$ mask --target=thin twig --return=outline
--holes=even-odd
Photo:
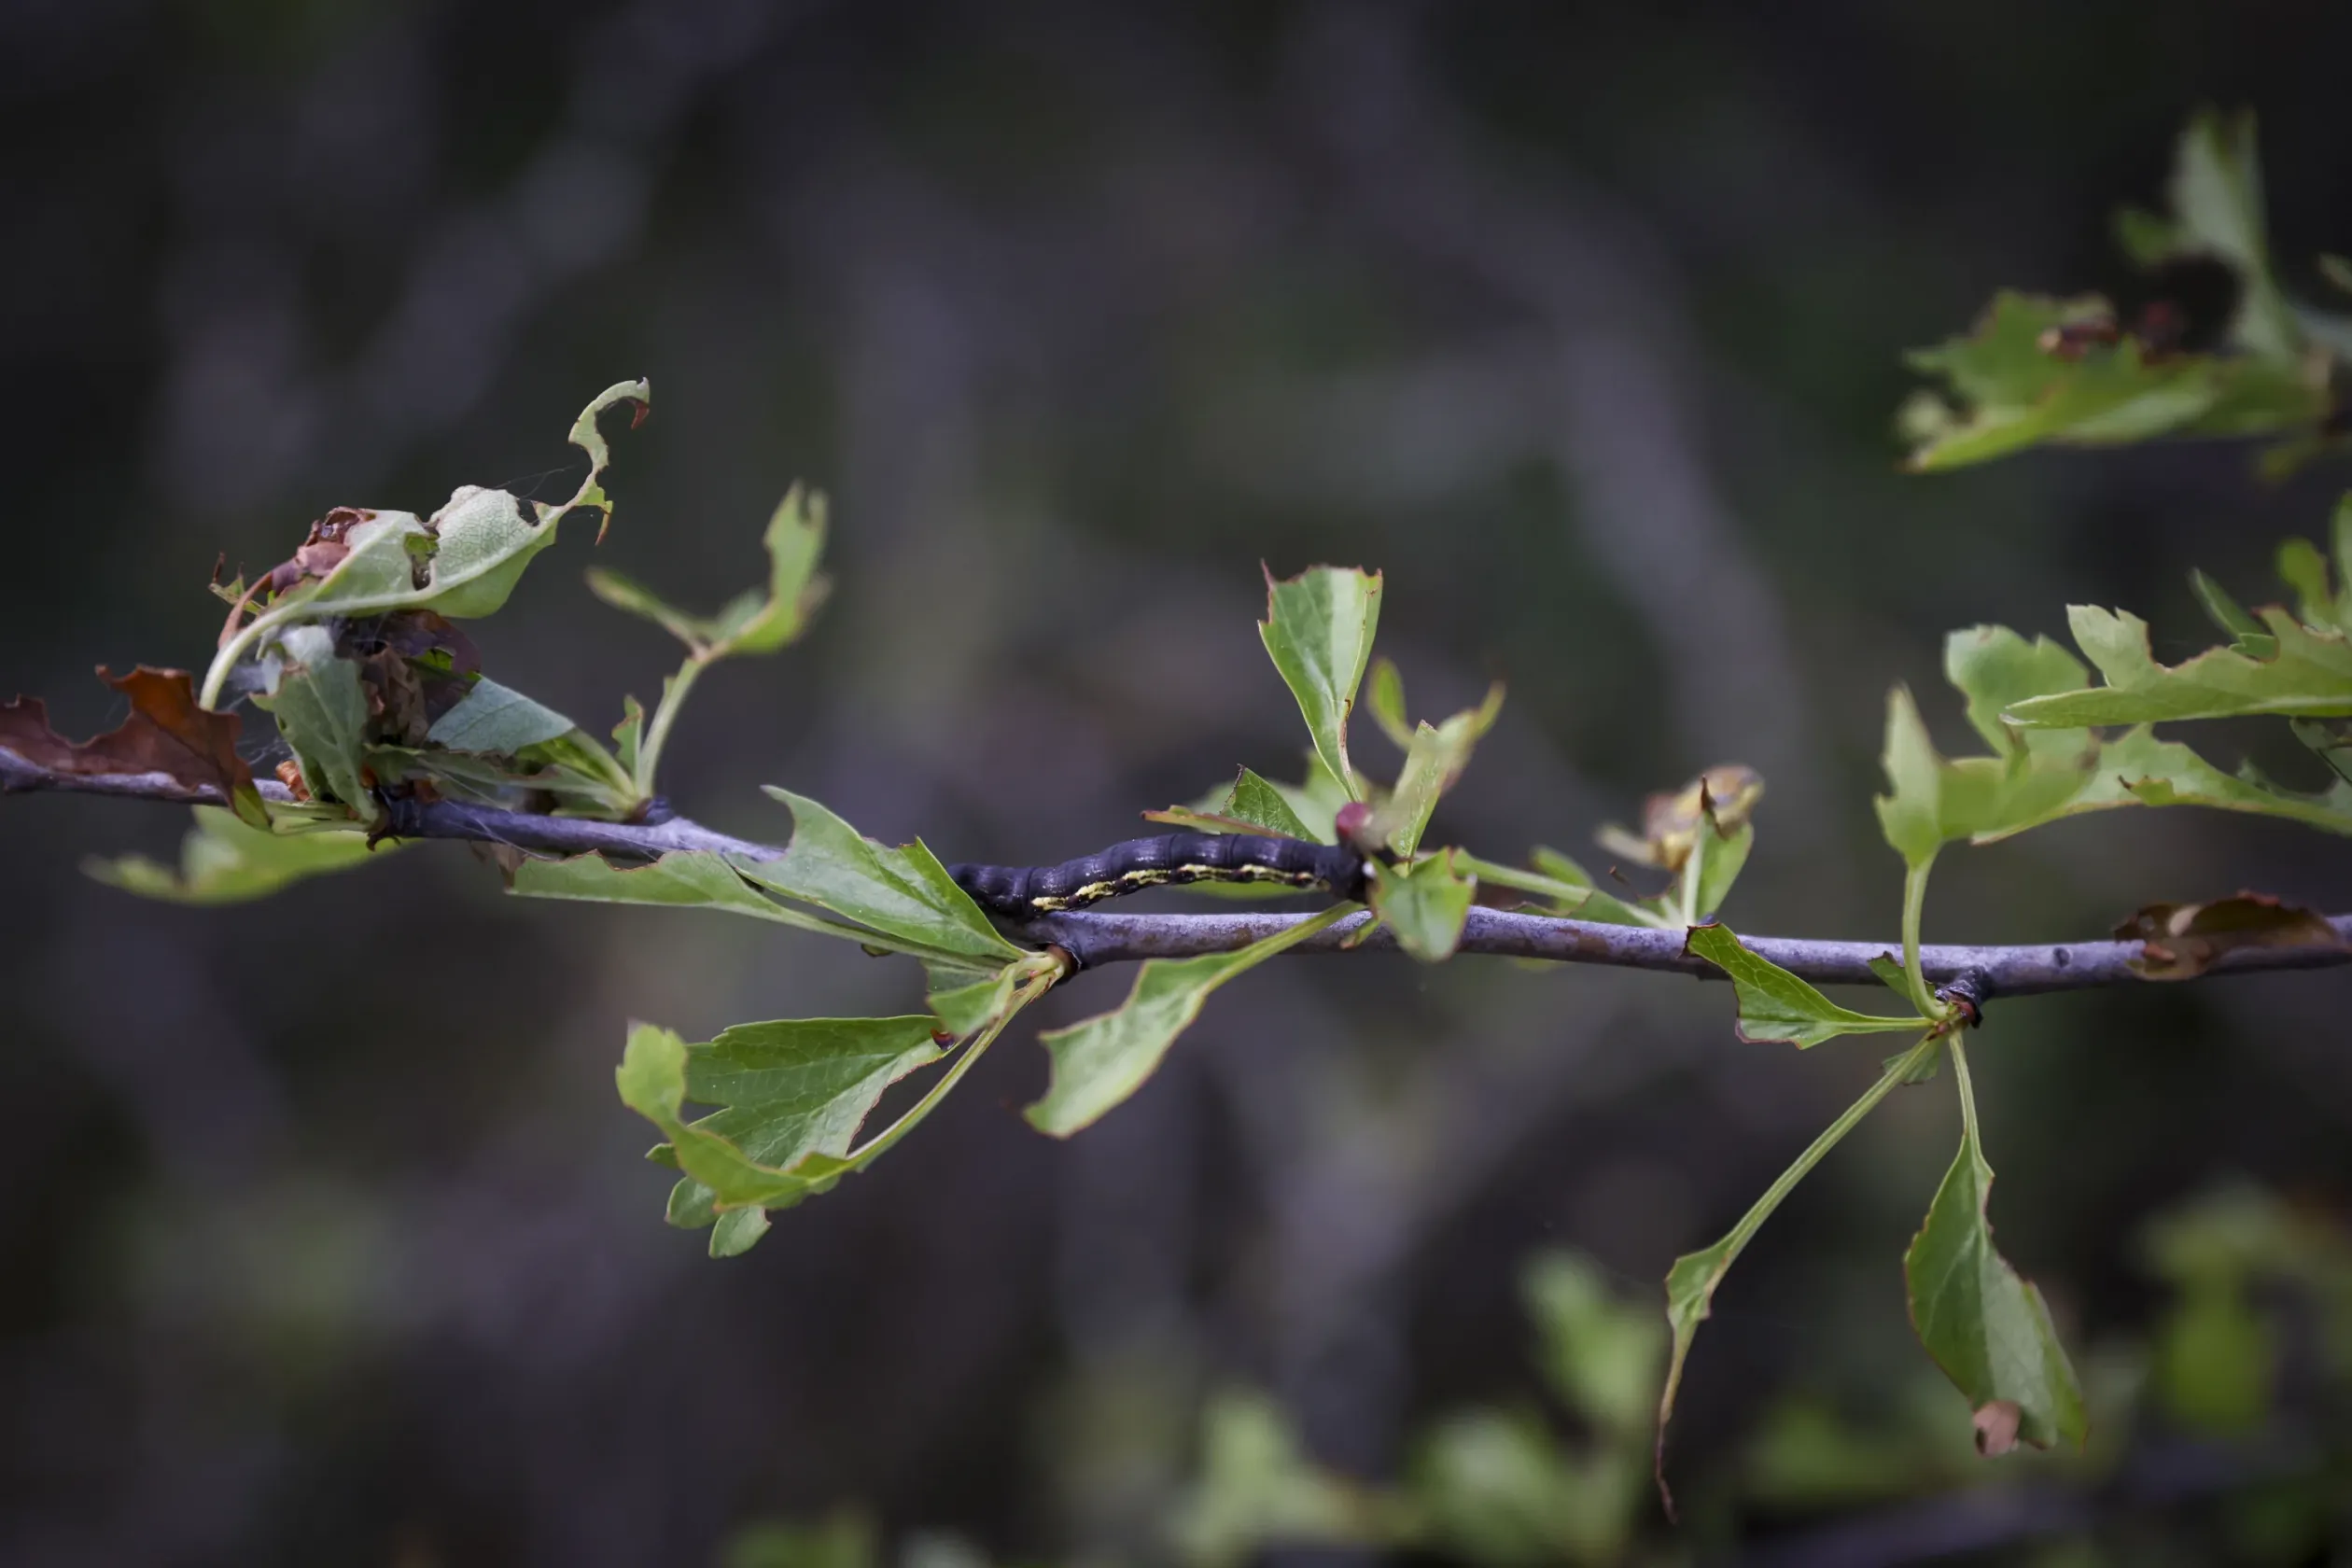
[[[713,851],[749,861],[780,858],[783,848],[718,833],[683,818],[624,823],[524,813],[446,801],[388,801],[387,836],[496,843],[532,852],[571,855],[594,851],[641,860],[687,849]],[[1230,951],[1275,934],[1311,917],[1286,913],[1143,914],[1088,910],[1000,921],[1009,934],[1036,945],[1058,945],[1085,967]],[[1723,972],[1685,951],[1683,932],[1476,907],[1468,913],[1460,952],[1673,973],[1719,980]],[[1923,946],[1922,974],[1937,987],[1967,981],[1979,999],[2062,991],[2138,981],[2139,941],[2101,940],[2051,945]],[[221,804],[217,791],[183,785],[166,775],[70,775],[41,768],[0,749],[0,792],[72,791],[185,804]],[[1900,944],[1743,935],[1740,940],[1759,956],[1815,984],[1876,984],[1869,961],[1900,952]],[[2352,914],[2330,917],[2343,945],[2332,947],[2241,947],[2224,953],[2205,973],[2214,974],[2328,968],[2352,963]],[[1363,932],[1371,917],[1359,913],[1298,945],[1293,952],[1393,951],[1397,944],[1386,929]],[[263,794],[285,800],[284,787],[264,780]]]

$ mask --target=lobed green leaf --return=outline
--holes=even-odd
[[[2340,631],[2309,629],[2279,608],[2258,612],[2265,631],[2260,657],[2233,647],[2211,649],[2177,665],[2163,666],[2153,659],[2146,623],[2126,612],[2073,605],[2067,611],[2075,639],[2107,681],[2102,688],[2037,696],[2011,702],[2007,711],[2011,722],[2032,728],[2068,728],[2262,715],[2313,718],[2352,716],[2352,647]]]

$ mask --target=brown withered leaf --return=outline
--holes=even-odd
[[[2159,903],[2146,906],[2114,929],[2118,938],[2142,941],[2142,957],[2132,965],[2143,977],[2154,980],[2190,979],[2203,973],[2226,952],[2248,946],[2344,949],[2348,945],[2321,914],[2265,894],[2243,891],[2232,897],[2200,903]]]
[[[249,768],[237,750],[241,723],[237,715],[208,710],[198,704],[189,673],[140,665],[128,675],[117,678],[101,665],[98,676],[129,700],[133,712],[119,726],[84,742],[69,742],[51,728],[41,698],[20,698],[0,707],[0,745],[36,768],[73,777],[162,773],[191,791],[213,789],[245,819],[259,825],[268,820]]]

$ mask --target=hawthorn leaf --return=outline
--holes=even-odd
[[[554,542],[561,519],[574,509],[595,509],[609,523],[611,508],[598,482],[610,455],[596,418],[618,401],[646,405],[651,393],[643,381],[617,384],[596,396],[575,422],[568,439],[590,457],[590,470],[572,497],[561,503],[528,503],[507,491],[463,485],[429,519],[409,512],[342,509],[353,517],[339,540],[343,553],[323,575],[307,578],[272,600],[255,618],[225,638],[205,678],[201,694],[207,707],[217,702],[230,672],[245,655],[298,624],[421,608],[455,619],[486,616],[500,609],[531,559]]]
[[[143,896],[168,902],[203,905],[236,903],[265,896],[295,881],[351,867],[367,860],[371,852],[366,833],[352,831],[281,831],[253,827],[224,808],[200,805],[193,809],[195,823],[183,839],[177,869],[141,856],[86,860],[84,871],[98,881]],[[396,841],[385,841],[372,852],[390,853],[399,846]]]
[[[711,617],[697,616],[673,607],[651,590],[616,572],[595,567],[588,573],[589,587],[609,604],[663,626],[684,644],[695,662],[707,663],[735,653],[772,653],[799,637],[828,587],[815,570],[826,538],[826,499],[795,484],[774,511],[762,539],[770,563],[766,590],[753,590],[738,596]]]
[[[1052,1058],[1048,1091],[1024,1112],[1031,1125],[1055,1137],[1066,1137],[1094,1123],[1138,1090],[1156,1070],[1178,1036],[1193,1023],[1209,995],[1226,981],[1322,931],[1355,909],[1344,903],[1239,950],[1178,960],[1150,959],[1141,966],[1126,1001],[1115,1010],[1039,1036]]]
[[[747,882],[735,864],[717,851],[673,851],[644,866],[617,868],[595,853],[560,860],[526,860],[516,871],[511,889],[516,896],[584,902],[710,909],[768,920],[828,935],[861,941],[873,940],[868,931],[770,900]]]
[[[2218,581],[2201,570],[2191,570],[2191,585],[2203,609],[2218,626],[2234,638],[2233,650],[2253,659],[2270,659],[2276,655],[2276,642],[2262,627],[2262,623],[2243,608]]]
[[[1281,791],[1247,767],[1240,769],[1224,805],[1225,815],[1251,824],[1259,831],[1311,842],[1332,842],[1328,834],[1319,835],[1310,829]]]
[[[1804,1049],[1844,1034],[1917,1029],[1924,1026],[1919,1015],[1893,1016],[1864,1015],[1834,1003],[1808,982],[1747,949],[1728,926],[1712,922],[1689,928],[1685,950],[1722,970],[1733,984],[1739,1010],[1737,1029],[1740,1039],[1753,1043],[1788,1043]]]
[[[121,724],[85,742],[69,742],[50,727],[42,699],[19,697],[0,707],[0,748],[39,769],[78,777],[161,773],[189,792],[214,791],[243,820],[264,827],[270,819],[246,763],[237,750],[242,722],[237,715],[213,711],[198,703],[189,672],[140,665],[119,678],[100,667],[99,678],[128,700],[132,711]]]
[[[1896,1087],[1907,1080],[1920,1062],[1939,1049],[1940,1041],[1927,1037],[1887,1067],[1879,1079],[1809,1145],[1725,1237],[1711,1246],[1676,1258],[1666,1279],[1667,1316],[1672,1337],[1666,1377],[1659,1403],[1654,1450],[1654,1476],[1671,1518],[1673,1504],[1664,1476],[1665,1441],[1679,1385],[1699,1325],[1709,1316],[1714,1294],[1747,1243],[1797,1184]]]
[[[1693,892],[1691,912],[1703,920],[1712,917],[1725,901],[1748,860],[1754,842],[1755,831],[1753,821],[1743,821],[1735,828],[1725,832],[1712,827],[1697,835],[1689,872]]]
[[[1439,799],[1459,780],[1477,740],[1490,730],[1500,711],[1505,688],[1496,682],[1478,709],[1460,711],[1436,727],[1423,721],[1409,735],[1405,763],[1391,797],[1375,811],[1365,830],[1374,842],[1384,842],[1398,855],[1408,859],[1416,852]]]
[[[1602,888],[1577,861],[1555,849],[1538,845],[1530,854],[1541,880],[1548,880],[1550,887],[1534,886],[1516,874],[1510,880],[1495,876],[1493,868],[1481,861],[1474,867],[1482,878],[1541,893],[1553,900],[1553,912],[1562,917],[1612,924],[1651,926],[1659,923],[1640,909]]]
[[[734,1026],[707,1043],[687,1045],[669,1030],[635,1025],[617,1080],[624,1102],[662,1128],[683,1178],[669,1201],[670,1221],[691,1226],[721,1221],[733,1210],[786,1208],[835,1181],[862,1123],[889,1085],[943,1057],[931,1014],[898,1018],[788,1020]],[[713,1256],[746,1250],[763,1229],[738,1223],[712,1239]],[[691,1124],[681,1119],[687,1099],[722,1108]],[[801,1174],[819,1162],[822,1170]]]
[[[645,713],[637,699],[631,695],[624,695],[623,702],[623,717],[610,733],[614,743],[613,755],[620,769],[634,777],[645,734]]]
[[[1985,1211],[1994,1173],[1983,1156],[1964,1043],[1954,1035],[1949,1049],[1965,1116],[1962,1145],[1904,1259],[1911,1316],[1921,1343],[1968,1400],[1976,1415],[1979,1450],[1993,1456],[2020,1440],[2043,1449],[2061,1439],[2080,1448],[2088,1429],[2080,1388],[2040,1295],[1995,1249]]]
[[[758,885],[823,909],[899,944],[989,967],[1026,958],[1025,951],[1001,936],[921,840],[892,849],[861,836],[848,823],[814,800],[772,787],[766,791],[788,805],[795,819],[795,833],[781,860],[735,861],[737,870]]]
[[[1351,798],[1361,798],[1360,788],[1348,756],[1347,725],[1376,634],[1383,580],[1379,573],[1319,565],[1292,579],[1277,581],[1267,570],[1268,611],[1260,627],[1263,644],[1299,705],[1320,760]]]
[[[1883,764],[1891,791],[1874,801],[1886,841],[1915,869],[1931,861],[1944,843],[1967,839],[1984,841],[2012,833],[2065,814],[2085,789],[2100,752],[2089,735],[2079,735],[2073,746],[2046,751],[2022,747],[2005,757],[1969,757],[1948,762],[1936,749],[1907,688],[1897,686],[1890,692]]]
[[[2258,612],[2272,645],[2267,656],[2254,657],[2235,647],[2213,648],[2176,666],[2160,665],[2152,657],[2147,623],[2130,613],[2074,605],[2067,612],[2076,641],[2107,680],[2102,688],[2035,697],[2012,703],[2008,711],[2011,722],[2029,727],[2081,727],[2261,715],[2312,718],[2352,715],[2352,647],[2341,632],[2313,630],[2275,607]]]
[[[2081,690],[2088,679],[2081,663],[2047,636],[2029,641],[2008,626],[1980,625],[1952,632],[1946,638],[1944,665],[1948,681],[1965,696],[1968,721],[1999,757],[2013,758],[2021,749],[2065,763],[2076,759],[2083,749],[2083,740],[2042,732],[2021,733],[2004,715],[2013,704]]]
[[[429,743],[448,749],[511,756],[525,749],[565,735],[577,727],[571,720],[523,693],[483,677],[475,682],[467,696],[442,715],[427,735]]]
[[[1401,750],[1408,750],[1413,741],[1414,727],[1408,718],[1400,673],[1393,661],[1383,655],[1373,659],[1369,666],[1367,702],[1375,721],[1385,735]]]
[[[2130,805],[2198,805],[2278,818],[2337,833],[2352,834],[2352,784],[2339,777],[2324,791],[2310,793],[2283,790],[2248,768],[2231,776],[2203,759],[2184,743],[2160,741],[2149,727],[2141,726],[2100,747],[2094,767],[2076,793],[2051,815],[2054,817]]]
[[[270,713],[295,757],[313,798],[338,800],[364,822],[373,822],[381,812],[363,777],[369,712],[357,665],[335,654],[333,635],[322,626],[290,628],[277,643],[278,657],[270,667],[270,689],[254,696],[255,705]]]
[[[1678,791],[1654,793],[1645,798],[1642,831],[1638,835],[1616,824],[1605,825],[1596,836],[1603,847],[1633,863],[1676,873],[1683,872],[1701,838],[1712,829],[1715,837],[1729,836],[1747,822],[1765,791],[1765,781],[1754,769],[1739,764],[1723,764],[1709,768]]]
[[[1477,889],[1477,874],[1463,865],[1457,850],[1448,849],[1409,865],[1382,868],[1370,885],[1370,903],[1375,912],[1395,933],[1400,946],[1410,955],[1426,962],[1443,961],[1453,955]]]
[[[2146,906],[2114,928],[2117,938],[2142,941],[2142,956],[2131,964],[2136,973],[2150,980],[2186,980],[2203,974],[2224,954],[2243,947],[2305,948],[2342,951],[2350,945],[2322,914],[2269,895],[2247,891],[2228,898],[2198,903],[2158,903]]]

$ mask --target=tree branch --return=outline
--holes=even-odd
[[[528,852],[570,855],[591,852],[644,860],[677,851],[706,850],[753,861],[781,858],[783,848],[721,833],[657,807],[651,821],[625,823],[515,812],[454,801],[387,800],[386,837],[498,843]],[[1087,910],[999,921],[1010,935],[1038,945],[1059,945],[1083,967],[1231,951],[1292,927],[1309,916],[1262,912],[1147,914]],[[1681,932],[1477,907],[1468,912],[1460,952],[1682,973],[1703,979],[1722,979],[1721,970],[1685,952]],[[2051,945],[1924,946],[1922,973],[1938,987],[1967,983],[1976,1000],[2060,991],[2141,981],[2133,966],[2144,950],[2138,941],[2100,940]],[[45,769],[0,748],[0,793],[44,791],[81,792],[183,804],[224,804],[217,790],[188,786],[166,774],[80,775]],[[1741,941],[1757,955],[1815,984],[1876,984],[1869,960],[1901,951],[1898,944],[1743,935]],[[2224,952],[2205,973],[2218,974],[2330,968],[2352,963],[2352,914],[2329,919],[2344,945],[2336,947],[2242,947]],[[1371,916],[1359,913],[1298,945],[1292,952],[1394,951],[1394,935],[1384,929],[1365,932]],[[282,784],[260,782],[266,798],[290,799]]]

